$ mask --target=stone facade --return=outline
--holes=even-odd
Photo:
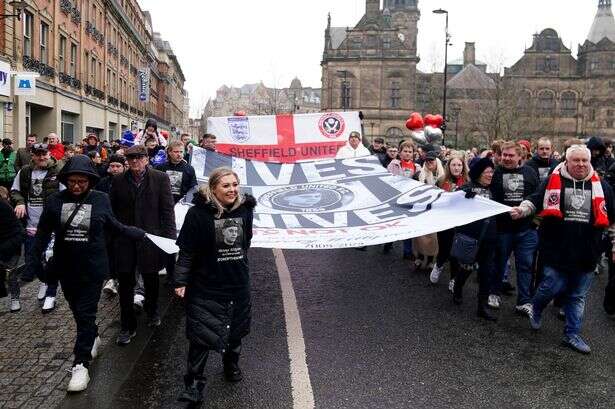
[[[463,59],[448,64],[446,144],[463,146],[486,145],[494,139],[509,138],[536,139],[544,135],[560,142],[571,137],[601,136],[615,138],[615,32],[615,21],[611,9],[611,0],[599,0],[597,14],[586,41],[579,46],[576,59],[555,30],[548,28],[535,35],[533,43],[516,63],[502,73],[488,73],[486,64],[477,60],[475,43],[466,43]],[[325,33],[325,48],[322,62],[323,110],[354,109],[363,111],[365,135],[369,137],[384,136],[393,143],[409,135],[403,124],[410,111],[426,113],[442,112],[443,73],[422,73],[415,68],[419,60],[416,54],[417,29],[416,24],[420,16],[417,0],[385,0],[383,11],[378,0],[366,0],[366,14],[353,29],[332,27],[330,18]]]
[[[206,124],[208,117],[232,116],[235,112],[243,111],[248,115],[271,115],[283,113],[307,113],[320,112],[321,102],[321,90],[316,88],[303,87],[299,79],[295,78],[291,83],[289,88],[268,88],[262,83],[244,85],[240,87],[229,87],[225,85],[218,89],[215,99],[210,99],[207,103],[202,116],[202,123]]]

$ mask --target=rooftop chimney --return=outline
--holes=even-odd
[[[475,43],[473,42],[466,42],[463,54],[463,63],[464,67],[470,65],[475,65],[476,61]]]

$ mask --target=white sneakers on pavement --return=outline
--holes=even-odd
[[[44,283],[41,283],[38,291],[37,298],[39,301],[43,301],[45,299],[48,286]]]
[[[433,284],[437,284],[441,275],[443,271],[443,266],[439,267],[436,262],[434,265],[430,274],[430,282]]]
[[[515,311],[520,314],[525,316],[530,317],[533,315],[533,307],[531,303],[527,303],[522,305],[518,305],[515,307]]]
[[[117,280],[111,279],[109,280],[108,280],[103,288],[103,291],[108,294],[113,295],[117,295],[118,293],[118,285]]]
[[[20,311],[21,309],[20,300],[15,298],[11,298],[9,304],[9,308],[11,313],[15,313]]]
[[[489,295],[488,300],[488,306],[493,309],[500,309],[501,305],[501,299],[499,296],[495,295]]]
[[[449,281],[448,288],[449,292],[454,292],[455,280],[456,279],[452,279]]]
[[[72,375],[67,388],[67,392],[78,392],[82,391],[86,389],[90,380],[89,373],[88,369],[83,366],[82,364],[78,364],[71,369]]]
[[[55,309],[56,299],[56,297],[45,297],[44,302],[42,308],[42,313],[45,314],[49,313]]]
[[[91,355],[92,359],[96,358],[99,354],[99,348],[101,345],[101,340],[99,336],[98,335],[95,339],[94,343],[91,350]]]

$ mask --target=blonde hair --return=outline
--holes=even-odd
[[[220,218],[226,209],[215,196],[213,192],[223,177],[233,175],[239,184],[240,181],[238,175],[231,168],[225,167],[220,167],[213,170],[209,176],[208,183],[200,186],[198,191],[206,200],[214,204],[218,210],[215,218]],[[232,211],[238,208],[244,200],[243,196],[239,194],[235,202],[229,211]]]

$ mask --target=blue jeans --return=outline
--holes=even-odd
[[[404,257],[409,256],[407,257],[412,256],[413,252],[412,239],[406,239],[408,240],[403,240],[403,255]]]
[[[496,274],[490,294],[501,295],[502,283],[507,267],[507,263],[510,256],[514,251],[516,273],[517,271],[517,305],[523,305],[531,302],[531,289],[532,283],[534,258],[538,243],[538,235],[536,229],[528,229],[528,230],[516,233],[498,233],[496,255]]]
[[[583,320],[586,297],[591,285],[594,276],[593,272],[567,274],[559,271],[549,266],[545,266],[543,272],[543,278],[532,301],[534,314],[535,318],[540,318],[543,310],[557,295],[562,294],[563,305],[566,321],[564,332],[565,336],[579,335]]]
[[[46,297],[55,297],[57,293],[58,281],[57,279],[46,279],[43,271],[39,271],[33,267],[38,264],[31,262],[32,257],[42,257],[42,255],[36,255],[32,254],[32,248],[35,242],[35,237],[26,235],[24,245],[24,249],[26,265],[22,278],[25,281],[32,281],[36,276],[42,282],[48,285]]]

